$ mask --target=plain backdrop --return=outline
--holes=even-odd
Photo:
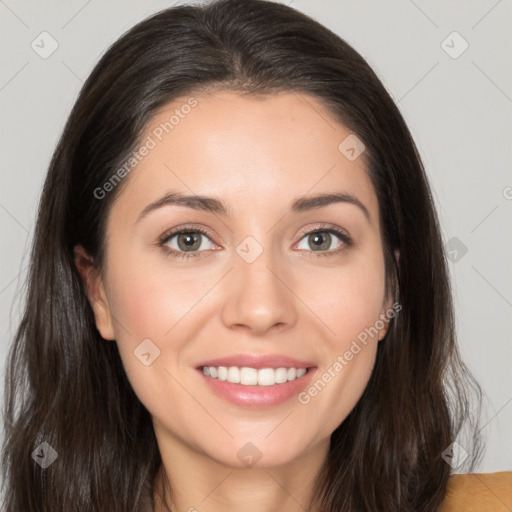
[[[511,40],[512,5],[510,0],[450,1],[391,0],[285,0],[288,4],[312,16],[346,40],[368,61],[397,103],[420,150],[435,196],[449,258],[456,309],[459,342],[464,359],[483,386],[487,411],[483,426],[488,448],[478,471],[485,472],[512,470],[512,346],[511,342],[512,322],[512,172],[512,95]],[[106,49],[126,30],[153,12],[176,4],[172,1],[96,0],[37,1],[0,0],[0,145],[0,241],[0,363],[2,383],[6,353],[20,316],[25,278],[38,201],[49,160],[81,85]],[[41,57],[42,45],[48,51],[58,44],[52,55]]]

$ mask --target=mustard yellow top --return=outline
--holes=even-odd
[[[512,471],[505,471],[503,472],[474,474],[454,475],[449,479],[447,494],[443,505],[442,512],[508,512],[512,511]]]

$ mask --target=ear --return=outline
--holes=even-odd
[[[384,309],[383,313],[385,321],[384,322],[384,327],[379,332],[378,341],[382,340],[386,335],[389,328],[390,320],[397,314],[395,313],[400,310],[393,308],[394,302],[394,298],[399,294],[395,293],[392,293],[390,297],[388,297],[384,305]],[[397,248],[394,253],[397,265],[399,261],[399,251]],[[386,314],[390,310],[394,312],[393,316]],[[397,292],[398,285],[395,281],[395,289],[393,292]]]
[[[111,340],[115,340],[112,317],[103,281],[99,271],[96,267],[93,259],[80,244],[74,247],[75,264],[79,272],[92,308],[95,316],[96,326],[101,335],[104,339]]]

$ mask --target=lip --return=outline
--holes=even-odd
[[[262,355],[236,354],[230,356],[204,361],[197,365],[196,368],[200,369],[205,366],[227,366],[248,367],[257,369],[286,367],[287,368],[311,368],[317,366],[312,362],[300,361],[300,360],[283,355]]]
[[[296,396],[308,386],[316,373],[317,368],[314,363],[302,361],[282,355],[273,355],[257,356],[240,354],[227,357],[205,361],[196,366],[196,370],[210,390],[218,397],[240,407],[255,409],[265,409],[282,404]],[[285,383],[268,386],[234,384],[204,375],[202,370],[203,366],[226,366],[249,367],[258,369],[283,367],[306,368],[307,372],[304,376]]]

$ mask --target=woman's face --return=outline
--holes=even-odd
[[[184,446],[221,463],[241,467],[257,463],[263,467],[287,463],[328,442],[329,436],[352,410],[366,386],[373,367],[379,338],[385,335],[391,302],[384,302],[384,263],[376,194],[357,153],[362,149],[347,129],[336,123],[313,97],[292,93],[281,93],[257,99],[220,91],[212,95],[185,97],[161,110],[144,133],[136,167],[125,167],[124,188],[108,213],[106,263],[97,279],[93,303],[98,328],[105,339],[116,339],[131,386],[151,415],[160,446]],[[335,194],[344,200],[321,200],[312,198]],[[171,234],[182,229],[189,234]],[[108,193],[115,185],[102,188]],[[203,199],[184,199],[200,195]]]

